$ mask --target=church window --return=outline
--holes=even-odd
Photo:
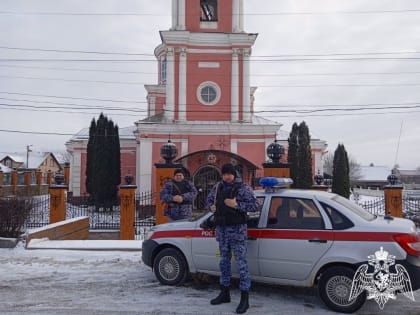
[[[167,68],[166,70],[167,62],[166,57],[164,57],[163,59],[162,57],[161,64],[161,83],[165,83],[166,81],[166,72]]]
[[[217,0],[200,0],[201,13],[200,20],[201,21],[216,21],[218,20],[217,9]]]
[[[220,89],[218,85],[216,83],[207,81],[208,82],[204,82],[198,87],[197,92],[197,97],[203,105],[213,105],[217,103],[220,99]]]

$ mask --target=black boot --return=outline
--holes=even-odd
[[[248,291],[241,291],[241,299],[239,304],[236,310],[237,315],[238,314],[242,314],[246,312],[249,307],[249,296]]]
[[[228,303],[231,301],[229,287],[221,286],[220,285],[221,291],[217,297],[213,299],[212,299],[210,303],[213,305],[216,305],[224,303]]]

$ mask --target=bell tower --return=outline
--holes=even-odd
[[[160,32],[162,43],[155,50],[155,55],[158,60],[159,70],[159,84],[155,86],[147,85],[148,95],[148,109],[149,116],[160,115],[167,121],[189,122],[194,121],[222,121],[238,123],[252,122],[252,93],[256,90],[250,86],[250,61],[251,49],[258,35],[243,32],[243,0],[172,0],[172,26],[169,30]]]

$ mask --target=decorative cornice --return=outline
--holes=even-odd
[[[194,33],[187,31],[160,31],[160,33],[163,44],[168,45],[177,45],[200,46],[218,46],[222,47],[224,46],[228,47],[235,46],[241,47],[243,46],[248,47],[253,45],[257,37],[257,34],[249,33]]]

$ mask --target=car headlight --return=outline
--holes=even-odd
[[[149,240],[152,236],[154,232],[154,228],[152,227],[146,234],[145,240]]]

